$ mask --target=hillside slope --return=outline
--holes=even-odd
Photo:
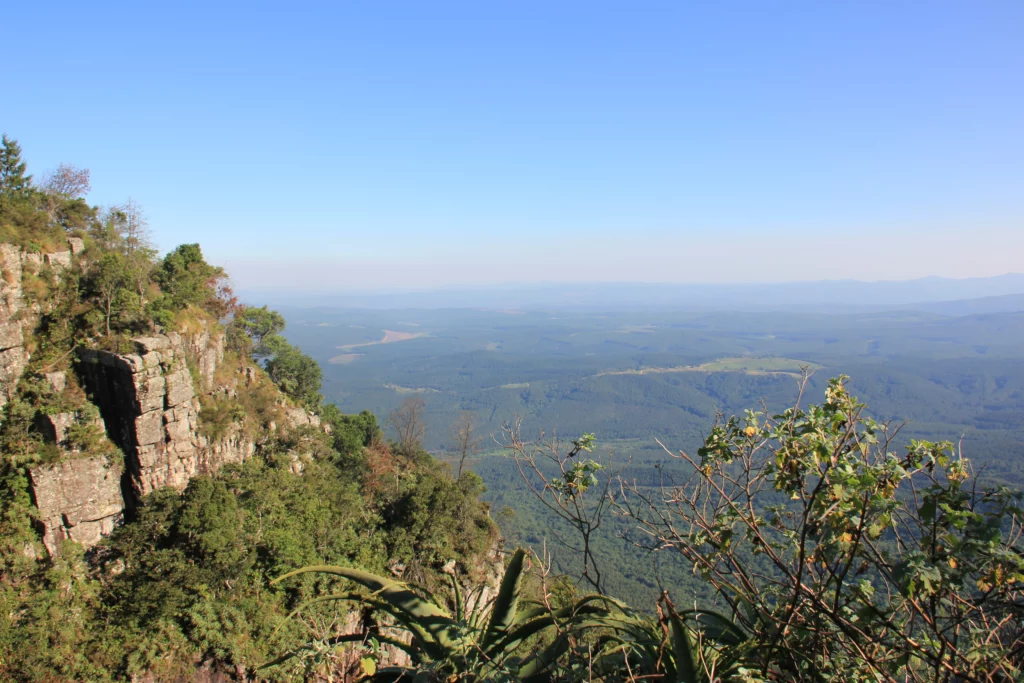
[[[329,582],[311,579],[283,588],[268,588],[269,580],[303,564],[340,564],[436,584],[444,567],[466,581],[495,580],[496,531],[478,497],[483,488],[475,474],[459,478],[416,447],[397,451],[384,442],[373,414],[343,415],[319,395],[320,371],[314,362],[279,336],[284,322],[266,309],[247,310],[235,302],[223,271],[207,264],[198,245],[182,245],[160,259],[147,243],[144,220],[134,203],[100,212],[77,197],[31,181],[21,165],[21,179],[5,173],[0,186],[0,614],[0,679],[13,681],[102,680],[248,680],[257,666],[313,639],[386,627],[368,614],[327,606],[310,608],[299,621],[288,614]],[[331,677],[354,663],[328,650],[325,659],[298,661],[265,674],[272,680]],[[402,661],[401,651],[383,648],[380,661]]]

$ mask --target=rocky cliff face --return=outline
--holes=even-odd
[[[173,334],[135,338],[135,353],[121,354],[88,349],[79,354],[78,371],[86,388],[101,411],[111,439],[124,452],[127,478],[126,497],[130,506],[141,497],[165,485],[182,490],[193,476],[212,473],[227,463],[244,461],[255,453],[256,445],[250,440],[236,436],[225,437],[212,443],[199,433],[200,403],[189,361],[194,368],[200,391],[213,389],[216,365],[224,359],[224,337],[203,332],[189,335]]]
[[[12,398],[18,380],[27,362],[21,323],[24,307],[24,298],[22,286],[22,253],[20,249],[8,244],[0,244],[0,408]]]
[[[40,513],[38,523],[44,545],[52,554],[61,540],[70,539],[88,546],[94,544],[120,522],[124,505],[121,490],[121,464],[104,455],[82,455],[69,440],[69,431],[86,423],[102,429],[95,419],[74,411],[40,416],[36,425],[46,441],[57,447],[63,456],[58,462],[34,467],[29,470],[32,497]],[[41,275],[46,268],[57,276],[72,266],[74,255],[85,251],[82,239],[70,238],[68,250],[49,254],[30,253],[10,244],[0,244],[0,409],[15,396],[19,381],[31,357],[25,345],[25,331],[35,324],[40,306],[27,303],[23,284],[27,275]],[[63,372],[51,372],[42,376],[56,395],[66,390],[67,378]]]
[[[40,516],[38,521],[44,546],[53,555],[62,540],[69,539],[88,547],[98,542],[102,536],[110,533],[123,517],[124,501],[121,489],[121,476],[123,465],[118,452],[112,449],[99,453],[81,453],[73,430],[89,429],[94,437],[103,433],[104,425],[93,411],[75,411],[40,416],[36,425],[48,443],[55,444],[64,456],[58,462],[34,467],[29,470],[31,492]],[[64,390],[66,379],[63,373],[53,373],[47,377],[56,392]]]
[[[109,534],[122,521],[124,505],[121,489],[121,466],[102,456],[85,458],[74,458],[51,465],[38,466],[30,470],[30,479],[35,503],[40,512],[40,522],[43,543],[51,554],[55,553],[60,542],[69,539],[88,547],[94,545],[105,535]]]
[[[179,336],[175,345],[167,336],[136,338],[136,353],[126,354],[89,350],[80,352],[78,370],[85,387],[99,407],[111,438],[125,454],[126,466],[134,499],[164,486],[184,487],[190,478],[205,471],[200,456],[202,444],[198,432],[199,402],[185,358],[184,346]]]
[[[144,495],[166,486],[181,490],[197,475],[214,473],[225,464],[244,461],[256,454],[257,444],[236,429],[211,442],[199,430],[200,394],[218,392],[233,397],[236,387],[216,387],[215,373],[225,354],[224,333],[204,329],[186,334],[172,333],[135,338],[130,354],[90,349],[79,351],[75,372],[103,420],[73,411],[41,416],[35,426],[61,454],[53,463],[30,468],[31,495],[39,512],[39,524],[44,544],[52,554],[62,540],[69,539],[88,547],[110,532]],[[84,250],[82,239],[70,238],[68,251],[47,254],[28,253],[10,244],[0,244],[0,409],[17,394],[19,381],[31,359],[24,340],[38,319],[39,305],[26,302],[25,278],[49,270],[56,276],[73,266]],[[67,435],[87,423],[96,425],[124,455],[82,453]],[[282,417],[290,426],[319,425],[319,420],[302,409],[280,405]],[[63,372],[45,372],[40,376],[56,397],[64,391],[68,378]]]
[[[26,305],[23,284],[24,277],[29,272],[35,274],[45,267],[57,274],[72,266],[74,255],[84,250],[82,239],[70,238],[68,250],[49,254],[42,254],[26,252],[11,244],[0,244],[0,409],[13,397],[18,381],[28,362],[29,355],[25,348],[23,327],[31,324],[39,307]]]

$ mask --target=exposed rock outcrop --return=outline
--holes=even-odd
[[[68,437],[68,431],[78,422],[78,417],[76,413],[70,412],[63,413],[42,415],[37,418],[36,425],[39,430],[47,441],[61,446],[66,444]]]
[[[104,535],[109,534],[121,520],[124,507],[122,492],[123,457],[103,435],[104,425],[94,407],[87,404],[79,409],[58,413],[36,415],[36,426],[46,442],[56,447],[61,455],[58,462],[34,466],[29,470],[30,490],[39,513],[38,521],[43,543],[51,555],[55,553],[61,541],[69,539],[88,547],[95,544]],[[63,391],[67,379],[62,372],[59,378],[48,378],[51,384],[59,386],[55,394]]]
[[[182,490],[193,476],[214,473],[226,464],[245,461],[256,453],[256,442],[244,435],[231,433],[212,441],[201,435],[199,430],[200,392],[213,390],[215,372],[224,355],[224,335],[204,332],[186,335],[174,333],[133,339],[136,353],[120,354],[96,350],[80,352],[78,370],[87,390],[101,410],[109,437],[124,452],[132,500],[126,501],[130,505],[143,496],[165,485]],[[319,418],[300,408],[284,407],[283,411],[290,427],[320,426]],[[190,361],[201,385],[197,392]]]
[[[191,357],[199,367],[201,381],[211,387],[217,363],[223,358],[223,336],[204,332],[196,335],[159,335],[134,339],[137,353],[123,354],[92,350],[83,351],[80,355],[79,372],[87,388],[100,408],[112,439],[125,453],[127,469],[135,497],[140,497],[166,485],[182,490],[195,475],[214,472],[225,463],[241,461],[254,454],[255,446],[248,442],[226,440],[211,447],[198,431],[199,401],[186,360]]]
[[[84,249],[84,242],[79,238],[70,238],[69,243],[70,250],[47,254],[25,252],[13,244],[0,244],[0,409],[13,397],[18,379],[28,363],[29,355],[25,349],[23,327],[32,317],[33,311],[26,307],[23,286],[23,280],[26,266],[30,272],[37,272],[45,264],[58,273],[72,266],[73,256]],[[78,247],[72,240],[78,241]]]
[[[39,512],[44,544],[52,554],[61,540],[70,539],[89,547],[114,528],[125,509],[132,509],[142,496],[167,485],[181,491],[195,475],[214,473],[227,463],[243,461],[255,455],[258,445],[240,429],[228,429],[223,436],[210,441],[199,430],[200,394],[237,397],[237,382],[217,387],[216,371],[225,354],[225,334],[204,328],[197,332],[160,334],[136,338],[131,354],[86,349],[79,353],[76,372],[102,417],[100,422],[78,409],[37,415],[36,427],[62,454],[59,462],[30,468],[31,490]],[[16,395],[19,380],[30,362],[25,335],[31,332],[43,308],[26,300],[26,277],[50,270],[57,275],[72,267],[87,249],[83,239],[71,237],[67,250],[44,254],[25,251],[12,244],[0,244],[0,409]],[[87,438],[107,443],[102,432],[123,452],[124,458],[108,451],[98,456],[93,446],[76,446],[88,430],[71,439],[74,428],[88,423],[101,428]],[[282,404],[280,415],[288,426],[319,426],[319,419],[303,410]],[[54,396],[62,394],[75,379],[59,371],[45,371],[38,378]],[[246,376],[255,384],[258,371],[249,367]],[[301,470],[301,457],[295,457],[297,471]]]
[[[63,391],[67,385],[67,378],[64,372],[51,372],[43,375],[49,385],[54,393],[59,393]]]
[[[172,347],[180,349],[194,360],[202,385],[198,389],[202,391],[210,391],[214,389],[214,376],[217,366],[224,359],[225,341],[225,336],[221,334],[212,335],[205,330],[198,333],[185,335],[171,332],[168,337]]]
[[[27,361],[21,324],[21,317],[24,306],[24,300],[22,286],[22,254],[18,248],[9,244],[0,244],[0,408],[12,398],[19,378],[26,365]]]
[[[111,532],[121,520],[124,504],[121,492],[121,469],[119,464],[110,462],[105,456],[87,458],[73,458],[55,464],[38,466],[30,469],[31,491],[39,512],[43,543],[51,555],[55,553],[60,542],[67,539],[89,547]]]
[[[54,253],[44,254],[45,262],[52,268],[57,271],[60,271],[71,267],[72,261],[72,251],[63,251]]]
[[[284,411],[286,419],[290,427],[294,428],[307,426],[316,427],[321,427],[321,422],[319,416],[297,407],[293,408],[285,407]]]
[[[502,541],[498,538],[476,566],[472,567],[473,573],[464,593],[467,597],[466,612],[487,611],[498,594],[505,571]],[[470,594],[470,586],[480,586],[479,592]]]

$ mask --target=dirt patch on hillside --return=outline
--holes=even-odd
[[[367,342],[338,346],[337,349],[346,350],[382,344],[394,343],[428,336],[428,333],[419,332],[417,333],[389,330],[385,329],[383,338],[377,341]],[[342,354],[346,356],[352,354]]]

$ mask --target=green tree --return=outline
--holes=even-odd
[[[111,208],[107,217],[107,235],[112,247],[124,255],[126,277],[130,282],[136,296],[139,315],[141,316],[147,303],[147,291],[150,285],[156,251],[153,247],[148,222],[140,205],[130,197],[125,204]]]
[[[267,347],[267,342],[273,343],[272,338],[279,336],[285,327],[285,320],[281,314],[266,307],[255,307],[247,306],[241,308],[236,312],[228,329],[228,343],[235,350],[246,353],[250,353],[257,358],[270,356],[273,352]]]
[[[182,502],[172,532],[177,541],[189,556],[197,559],[208,571],[212,579],[218,583],[236,576],[243,568],[248,556],[242,525],[243,514],[238,505],[236,497],[224,480],[207,477],[198,477],[191,480],[182,497]]]
[[[281,314],[266,307],[243,306],[236,309],[227,331],[227,340],[230,348],[243,355],[249,356],[261,364],[281,391],[311,409],[317,409],[323,400],[320,391],[322,383],[322,372],[318,363],[286,340],[281,334],[285,328],[285,320]]]
[[[283,337],[273,335],[264,339],[264,344],[272,355],[266,362],[267,373],[277,385],[281,391],[309,408],[316,408],[323,401],[320,392],[322,381],[322,371],[318,363],[312,358],[286,341]]]
[[[357,415],[343,414],[336,405],[328,403],[322,405],[319,412],[322,421],[330,425],[334,448],[341,454],[348,455],[359,453],[363,448],[368,447],[382,439],[382,433],[375,415],[368,411],[363,411]]]
[[[92,273],[91,282],[93,287],[104,318],[106,335],[111,336],[111,321],[118,315],[134,307],[137,302],[135,295],[131,287],[132,283],[127,258],[114,250],[104,254],[95,265]]]
[[[21,160],[21,148],[17,141],[9,138],[6,134],[3,134],[0,149],[0,203],[6,198],[17,197],[23,195],[30,189],[32,176],[26,174],[26,163]]]
[[[179,246],[165,257],[155,270],[154,278],[163,292],[158,308],[167,311],[181,311],[191,306],[208,307],[216,296],[216,286],[218,281],[224,277],[223,269],[210,265],[205,261],[199,244],[185,244]]]

